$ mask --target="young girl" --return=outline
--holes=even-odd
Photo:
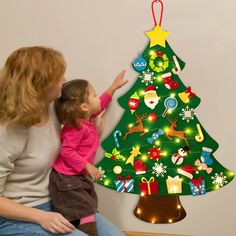
[[[73,80],[63,85],[61,98],[57,99],[55,104],[57,116],[64,126],[61,132],[61,137],[62,145],[57,159],[53,165],[53,171],[51,172],[49,189],[55,210],[60,213],[70,221],[77,228],[91,236],[96,236],[97,234],[95,214],[97,210],[97,196],[92,182],[96,182],[102,177],[100,171],[93,165],[95,158],[96,152],[99,146],[99,131],[102,122],[98,121],[100,127],[96,127],[95,119],[107,107],[111,100],[113,94],[117,89],[122,87],[127,81],[123,80],[125,71],[122,71],[117,77],[107,91],[98,97],[92,85],[87,80]],[[92,181],[86,177],[89,173]]]

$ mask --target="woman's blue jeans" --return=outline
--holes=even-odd
[[[58,235],[58,236],[63,234],[54,234],[53,234],[43,229],[40,225],[33,223],[26,222],[7,219],[7,218],[0,217],[0,236],[45,236]],[[124,236],[124,234],[114,225],[108,220],[100,214],[98,212],[96,215],[96,219],[98,234],[100,236]],[[45,203],[35,207],[46,211],[52,211],[52,207],[51,203]],[[64,236],[84,236],[88,235],[78,230],[74,230],[73,232],[68,234],[64,234],[62,235]]]

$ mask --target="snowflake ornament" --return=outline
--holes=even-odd
[[[164,175],[167,171],[166,172],[167,166],[164,166],[163,163],[155,163],[155,165],[151,168],[153,169],[152,174],[155,174],[158,178],[159,176],[164,177]]]
[[[182,120],[186,120],[188,123],[189,121],[194,119],[194,110],[193,108],[189,108],[187,105],[185,109],[184,107],[182,110],[182,113],[178,114],[182,117]]]
[[[141,82],[146,84],[146,86],[150,84],[153,84],[154,80],[154,72],[152,72],[148,69],[147,71],[143,71],[141,75],[138,77],[142,79]]]
[[[219,172],[221,173],[215,173],[215,175],[211,177],[213,179],[212,183],[215,185],[220,186],[218,187],[223,187],[224,185],[228,183],[227,178],[224,174],[223,176],[223,172]]]
[[[102,175],[102,178],[99,180],[104,180],[102,179],[106,177],[105,172],[102,168],[103,167],[98,167],[99,170]]]

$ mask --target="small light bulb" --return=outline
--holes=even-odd
[[[156,53],[154,51],[150,51],[149,53],[150,55],[154,55]]]
[[[158,146],[160,146],[160,141],[156,141],[155,144]]]
[[[192,130],[191,132],[191,129],[187,128],[189,129],[187,129],[184,131],[188,134],[191,134]]]
[[[133,125],[134,124],[129,124],[128,127],[132,127]]]
[[[145,196],[145,193],[143,192],[141,192],[141,196]]]
[[[141,214],[141,209],[139,207],[137,210],[137,214]]]
[[[154,217],[151,222],[153,224],[155,224],[156,220]]]
[[[142,155],[142,157],[141,157],[143,161],[146,161],[147,160],[147,156],[146,155]]]
[[[174,221],[171,219],[169,219],[168,222],[171,223]]]
[[[104,183],[104,185],[107,185],[105,186],[109,185],[109,180],[105,180]]]
[[[177,208],[180,209],[181,209],[181,205],[177,205]]]
[[[180,139],[176,139],[175,142],[178,143],[180,142]]]
[[[159,76],[156,78],[158,82],[161,82],[162,80],[162,78],[163,77]]]
[[[175,93],[170,93],[172,94],[169,96],[174,97],[177,95]]]

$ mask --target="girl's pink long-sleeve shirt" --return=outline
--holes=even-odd
[[[76,128],[68,124],[65,124],[61,132],[61,142],[62,142],[60,151],[55,162],[54,161],[53,168],[58,172],[67,175],[79,175],[77,174],[87,175],[85,168],[85,164],[89,163],[93,164],[96,154],[96,152],[99,146],[99,136],[97,128],[93,120],[98,114],[106,108],[112,99],[112,97],[105,91],[100,97],[101,110],[97,113],[91,116],[90,121],[84,120],[81,121],[81,128]]]

